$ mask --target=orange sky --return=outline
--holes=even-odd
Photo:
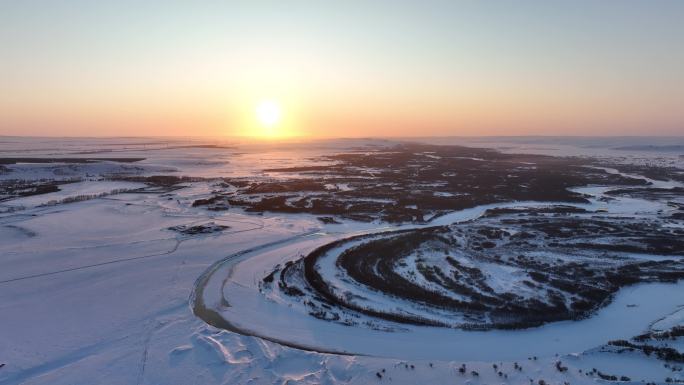
[[[276,100],[283,112],[278,134],[323,137],[465,135],[684,135],[684,25],[677,15],[684,14],[683,1],[580,1],[565,4],[523,0],[515,6],[504,3],[432,1],[412,3],[350,1],[340,5],[298,0],[286,7],[277,2],[128,2],[113,4],[73,0],[61,2],[7,2],[0,5],[0,84],[0,135],[91,136],[212,136],[259,135],[260,127],[253,111],[262,99]]]

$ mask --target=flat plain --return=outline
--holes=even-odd
[[[273,144],[163,138],[61,139],[3,137],[0,146],[0,384],[74,384],[101,377],[109,384],[276,383],[345,384],[484,383],[658,383],[684,381],[684,164],[678,148],[616,140],[598,148],[562,138],[540,144],[536,138],[387,140],[375,139],[333,140]]]

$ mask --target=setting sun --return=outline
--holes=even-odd
[[[282,118],[282,110],[280,105],[276,101],[270,100],[264,100],[259,102],[255,109],[256,118],[262,127],[271,135],[278,134],[276,129]]]
[[[229,107],[235,119],[229,124],[239,127],[240,136],[266,140],[282,139],[300,136],[303,131],[303,122],[301,118],[301,104],[295,96],[283,94],[275,96],[271,95],[264,97],[249,95],[242,96],[240,101]]]

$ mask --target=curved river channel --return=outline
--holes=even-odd
[[[584,320],[555,322],[534,328],[519,330],[468,331],[456,329],[397,324],[394,331],[386,331],[350,326],[318,319],[301,312],[293,311],[288,305],[265,297],[259,290],[258,282],[276,265],[299,258],[318,247],[336,240],[352,236],[449,224],[478,219],[487,209],[503,207],[539,207],[565,203],[513,202],[502,204],[484,205],[438,217],[428,224],[384,227],[357,233],[336,234],[308,233],[249,249],[227,257],[211,266],[197,281],[190,299],[193,311],[197,316],[213,326],[247,335],[251,335],[292,347],[321,352],[366,355],[407,359],[464,360],[474,361],[521,360],[533,356],[543,357],[558,354],[577,353],[600,346],[611,340],[626,339],[647,331],[655,324],[684,309],[684,280],[673,284],[657,283],[638,284],[624,288],[616,294],[611,303],[603,307],[592,316]],[[609,215],[657,215],[659,210],[667,209],[666,203],[633,198],[619,198],[605,202],[599,199],[612,187],[583,187],[572,190],[591,196],[591,203],[571,205],[587,209],[603,209]],[[665,187],[665,182],[652,181],[655,187]],[[669,182],[666,187],[675,187]]]

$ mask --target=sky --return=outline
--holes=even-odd
[[[0,135],[79,136],[307,136],[317,137],[519,135],[684,135],[684,1],[670,0],[410,1],[395,0],[291,1],[0,0]],[[259,116],[265,104],[278,116]]]

